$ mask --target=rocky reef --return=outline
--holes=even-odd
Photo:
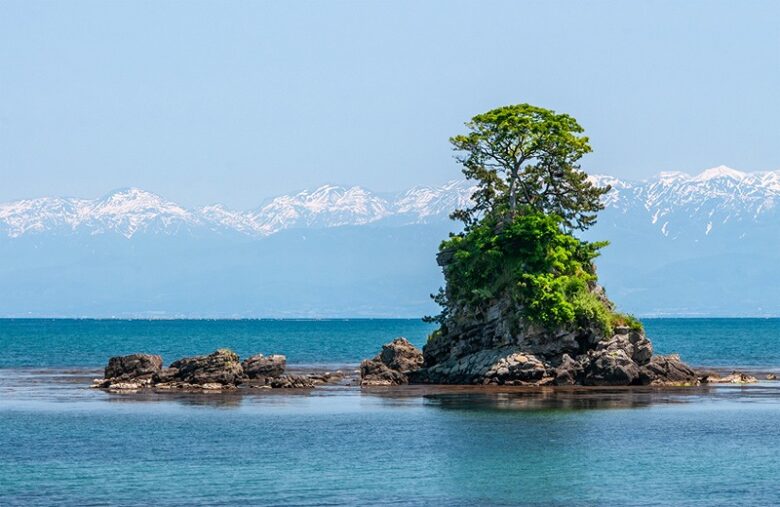
[[[214,391],[233,390],[239,387],[250,388],[288,388],[309,389],[318,385],[338,382],[345,377],[341,371],[295,375],[285,373],[286,365],[286,356],[277,354],[266,356],[260,354],[254,355],[242,362],[237,354],[228,349],[220,349],[210,354],[182,358],[163,368],[162,356],[142,353],[110,358],[104,372],[104,378],[95,380],[93,386],[111,391],[137,391],[141,389],[149,389],[157,391]]]

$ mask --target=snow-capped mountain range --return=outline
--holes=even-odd
[[[249,317],[417,316],[436,312],[428,296],[442,284],[441,272],[434,259],[440,240],[459,226],[448,219],[449,212],[468,203],[473,187],[462,180],[440,186],[417,187],[395,194],[374,193],[363,188],[328,185],[312,190],[274,198],[254,209],[242,212],[219,205],[190,209],[138,188],[119,190],[97,199],[48,197],[0,203],[0,316]],[[718,166],[695,175],[665,172],[645,181],[626,181],[607,176],[591,176],[596,183],[612,185],[597,225],[584,234],[589,239],[611,241],[596,262],[601,282],[622,310],[643,315],[780,316],[780,269],[776,259],[780,244],[780,172],[746,173]]]
[[[193,209],[187,209],[156,194],[137,188],[120,189],[98,199],[50,197],[21,200],[0,204],[0,229],[10,237],[19,237],[25,234],[51,232],[86,232],[90,234],[117,233],[129,238],[139,233],[174,233],[204,227],[214,231],[226,231],[255,236],[268,236],[281,230],[293,228],[322,228],[365,224],[391,219],[397,224],[421,223],[447,217],[450,211],[467,203],[472,191],[471,186],[462,181],[454,181],[439,187],[418,186],[394,195],[377,194],[357,186],[347,187],[331,185],[324,185],[312,191],[306,189],[296,194],[279,196],[255,209],[247,211],[231,210],[220,204]]]
[[[261,237],[291,228],[324,228],[375,223],[399,225],[427,223],[446,220],[451,211],[468,203],[473,188],[467,181],[452,181],[442,186],[420,186],[392,195],[376,193],[357,186],[349,187],[330,185],[274,198],[257,208],[246,211],[231,210],[219,204],[193,209],[187,209],[156,194],[137,188],[122,189],[97,199],[46,197],[0,203],[0,233],[12,238],[49,232],[98,234],[115,233],[130,238],[140,233],[166,234],[203,229]],[[608,209],[601,221],[612,222],[624,221],[650,227],[669,239],[691,234],[707,236],[723,227],[748,221],[763,222],[777,220],[776,210],[780,200],[780,171],[747,174],[721,165],[694,175],[679,172],[666,172],[645,181],[633,182],[602,175],[590,177],[599,185],[611,184],[613,190],[604,197]]]

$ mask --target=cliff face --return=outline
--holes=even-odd
[[[441,330],[433,335],[423,349],[423,366],[408,376],[411,383],[464,384],[541,385],[551,384],[612,385],[691,384],[698,382],[695,373],[675,356],[653,356],[653,349],[643,330],[616,326],[608,336],[597,324],[547,330],[523,317],[523,309],[506,297],[497,299],[482,309],[455,305],[445,320]],[[591,290],[600,299],[607,301],[602,288],[595,284]],[[439,263],[445,270],[451,257],[446,254],[438,256]]]

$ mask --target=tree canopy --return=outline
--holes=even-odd
[[[463,220],[468,230],[487,214],[502,215],[509,221],[520,211],[525,209],[559,216],[565,228],[583,230],[595,223],[597,212],[604,208],[599,198],[611,188],[596,187],[587,178],[578,163],[582,156],[591,151],[588,138],[582,134],[584,130],[573,117],[527,104],[520,104],[501,107],[473,117],[466,125],[468,132],[450,139],[466,177],[477,181],[478,188],[472,198],[473,206],[453,212],[453,218]]]
[[[465,230],[442,242],[440,250],[446,285],[433,298],[442,308],[441,314],[426,319],[441,324],[440,332],[445,332],[450,319],[478,315],[499,299],[510,300],[527,319],[549,328],[566,327],[600,327],[607,335],[615,325],[642,326],[634,318],[617,312],[598,287],[593,261],[607,243],[591,243],[573,236],[573,230],[583,230],[595,223],[597,212],[604,208],[600,198],[611,189],[594,186],[580,169],[579,161],[591,148],[581,126],[570,116],[526,104],[498,108],[476,116],[466,123],[468,133],[450,138],[465,175],[478,183],[470,208],[455,211],[452,216],[465,222]]]

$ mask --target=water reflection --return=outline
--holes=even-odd
[[[135,392],[109,392],[89,388],[95,371],[19,370],[0,369],[0,398],[6,405],[35,402],[62,405],[81,403],[121,406],[162,403],[174,406],[207,407],[226,409],[261,407],[265,409],[297,409],[317,411],[353,411],[415,407],[448,410],[582,410],[649,407],[655,405],[724,401],[747,403],[780,403],[780,382],[766,382],[746,386],[730,385],[703,386],[692,388],[661,388],[639,387],[627,388],[547,387],[477,386],[406,386],[362,388],[344,385],[324,385],[311,390],[285,389],[259,389],[241,388],[232,391],[204,392],[168,392],[149,390],[139,390]]]
[[[445,409],[466,410],[472,409],[483,410],[489,409],[500,410],[568,410],[634,408],[646,407],[654,404],[673,403],[682,403],[686,401],[684,397],[647,391],[595,391],[573,390],[544,389],[536,391],[506,392],[498,393],[481,393],[433,394],[424,397],[426,405]]]

